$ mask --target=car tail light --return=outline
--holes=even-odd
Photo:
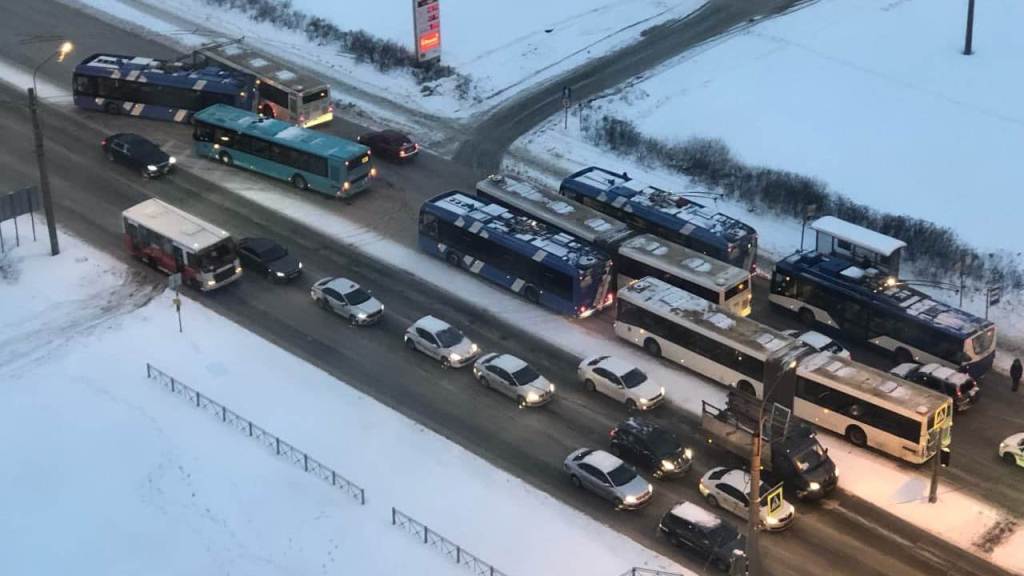
[[[609,292],[606,296],[604,303],[604,305],[608,305],[612,303],[614,300],[615,294],[611,292]]]

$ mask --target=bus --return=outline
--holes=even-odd
[[[163,61],[145,57],[105,54],[92,54],[75,67],[72,84],[74,104],[80,108],[118,114],[184,123],[189,122],[194,112],[215,104],[223,104],[245,109],[252,108],[254,86],[250,77],[232,71],[214,67],[196,67],[178,62]]]
[[[213,290],[234,282],[241,276],[242,270],[232,237],[225,231],[157,199],[149,199],[123,211],[122,220],[125,246],[128,252],[145,263],[169,274],[181,273],[182,283],[202,291]]]
[[[889,353],[896,363],[916,362],[923,363],[937,362],[977,377],[992,367],[996,345],[996,327],[993,323],[935,300],[924,293],[870,267],[865,269],[846,259],[814,252],[797,252],[776,263],[773,271],[769,299],[773,305],[795,313],[807,325],[820,325],[827,331],[839,333],[850,339],[869,343]]]
[[[710,258],[700,253],[649,234],[642,234],[630,229],[628,225],[594,209],[510,176],[493,175],[477,183],[477,197],[500,204],[576,236],[607,251],[612,254],[617,274],[617,286],[624,286],[634,280],[647,276],[654,276],[743,316],[750,314],[752,294],[749,272]]]
[[[855,445],[868,447],[915,464],[923,463],[935,455],[940,446],[947,447],[951,443],[952,401],[950,397],[840,356],[825,352],[817,352],[801,359],[798,363],[794,413],[800,418],[845,437]],[[942,442],[935,442],[936,434]]]
[[[765,377],[780,360],[808,350],[800,341],[750,319],[733,315],[710,302],[656,278],[646,277],[620,288],[617,295],[617,317],[613,327],[617,336],[643,348],[653,356],[666,359],[748,395],[763,399]]]
[[[199,156],[217,160],[226,165],[244,168],[290,183],[299,190],[310,189],[329,196],[348,198],[367,188],[378,173],[372,162],[369,148],[351,141],[277,120],[264,118],[258,114],[219,104],[197,112],[193,117],[194,131],[194,151]]]
[[[266,118],[272,118],[308,127],[329,122],[333,119],[333,108],[329,84],[323,80],[269,55],[246,46],[237,41],[201,47],[193,53],[193,61],[198,65],[214,65],[243,73],[253,78],[256,89],[256,99],[252,109]]]
[[[484,202],[458,191],[450,191],[425,202],[420,209],[418,241],[419,247],[427,253],[445,260],[454,267],[465,269],[562,315],[584,318],[612,304],[614,295],[611,289],[613,263],[604,252],[573,236],[526,217],[513,214],[503,206]]]
[[[756,271],[757,234],[754,228],[736,219],[713,210],[680,193],[658,188],[630,178],[626,173],[619,174],[599,167],[588,167],[566,177],[561,183],[560,194],[625,222],[635,229],[656,235],[726,263],[752,272]]]

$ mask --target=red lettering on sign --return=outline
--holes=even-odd
[[[436,31],[431,31],[420,36],[419,43],[419,48],[421,52],[425,52],[436,47],[440,44],[440,34]]]

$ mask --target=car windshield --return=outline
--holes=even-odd
[[[642,371],[637,368],[634,368],[621,377],[621,378],[625,387],[631,389],[637,387],[647,380],[646,376]]]
[[[280,259],[287,255],[287,250],[277,244],[268,247],[260,253],[261,260],[268,262]]]
[[[529,384],[539,378],[541,376],[533,369],[528,364],[512,374],[517,385],[521,386]]]
[[[677,455],[682,449],[676,437],[671,433],[660,429],[656,429],[650,433],[646,439],[650,449],[657,457],[667,457]]]
[[[453,327],[450,326],[436,333],[436,335],[441,345],[445,347],[450,347],[455,345],[462,341],[463,337],[462,333]]]
[[[735,540],[737,535],[736,531],[725,523],[723,521],[707,533],[709,540],[717,546],[722,546]]]
[[[370,300],[370,295],[366,291],[360,288],[357,288],[345,294],[344,293],[345,300],[351,305],[358,305]]]
[[[637,475],[635,471],[629,467],[623,464],[608,473],[609,478],[613,486],[622,486],[632,481]]]
[[[823,448],[816,442],[811,442],[803,449],[793,455],[793,459],[797,469],[801,472],[816,468],[823,462],[825,455]]]
[[[229,264],[233,263],[236,258],[235,244],[232,240],[227,239],[199,253],[198,256],[200,269],[204,272],[213,272]]]

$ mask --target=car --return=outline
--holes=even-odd
[[[378,156],[396,161],[409,161],[419,152],[419,145],[415,143],[406,135],[400,132],[389,129],[366,133],[358,137],[357,141],[370,148],[373,154]]]
[[[698,489],[711,507],[719,507],[746,519],[748,515],[749,504],[750,474],[743,470],[725,467],[716,467],[709,470],[699,481]],[[790,526],[795,516],[795,507],[781,497],[774,501],[769,501],[767,505],[761,506],[760,517],[762,525],[769,531],[782,530]],[[770,490],[766,484],[761,483],[760,494],[763,498]]]
[[[380,321],[383,316],[383,304],[372,296],[372,292],[363,289],[356,283],[346,278],[338,277],[328,277],[317,281],[312,287],[310,293],[313,300],[323,308],[331,311],[348,319],[352,325],[369,325]]]
[[[519,408],[540,406],[554,399],[555,386],[524,361],[510,354],[489,353],[481,357],[474,363],[473,370],[474,377],[487,388],[492,388],[516,400]]]
[[[460,331],[442,320],[429,315],[421,318],[408,327],[403,337],[404,342],[409,349],[416,350],[440,361],[442,367],[462,367],[473,361],[480,354],[480,348]]]
[[[1000,458],[1008,464],[1024,467],[1024,432],[1009,436],[999,444],[998,453]]]
[[[957,412],[965,412],[980,399],[981,391],[976,381],[968,375],[937,363],[920,364],[911,362],[901,364],[891,369],[890,374],[950,396],[953,400],[954,406]]]
[[[799,340],[805,344],[818,351],[829,352],[845,358],[850,358],[851,354],[847,349],[830,337],[817,331],[809,330],[801,332],[796,330],[784,330],[783,333]]]
[[[564,462],[564,467],[575,487],[588,490],[614,503],[616,508],[622,510],[631,510],[641,508],[650,502],[653,494],[653,486],[636,472],[633,468],[612,454],[599,449],[579,448],[568,455]]]
[[[651,422],[632,416],[610,431],[610,451],[617,456],[649,472],[656,478],[661,478],[682,475],[692,467],[693,455],[691,448],[684,448],[675,435],[669,431]]]
[[[674,546],[691,550],[720,570],[729,572],[735,563],[745,563],[745,537],[735,528],[713,513],[705,510],[691,502],[681,501],[671,508],[662,518],[659,524],[659,531],[665,535]]]
[[[631,410],[648,410],[663,402],[666,390],[652,380],[640,369],[614,357],[605,355],[585,358],[579,365],[577,371],[579,379],[588,391],[596,391],[624,404]]]
[[[167,174],[176,163],[176,159],[162,151],[159,146],[142,136],[132,133],[117,133],[104,138],[101,142],[101,149],[109,161],[121,163],[138,170],[144,178],[156,177]]]
[[[241,238],[237,245],[239,258],[245,269],[259,273],[272,280],[279,282],[288,282],[300,276],[302,269],[302,263],[286,249],[275,241],[265,238]]]

